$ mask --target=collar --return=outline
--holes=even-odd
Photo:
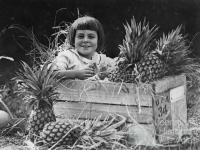
[[[76,49],[69,49],[69,51],[73,53],[77,56],[80,61],[86,64],[93,62],[99,63],[100,62],[100,58],[97,52],[93,53],[95,54],[93,55],[91,60],[84,57],[80,55],[79,54]]]

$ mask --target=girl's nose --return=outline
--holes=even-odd
[[[86,41],[88,41],[88,39],[86,35],[83,40]]]

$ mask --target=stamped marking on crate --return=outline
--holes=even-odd
[[[162,133],[166,131],[167,130],[172,127],[171,114],[170,116],[171,110],[170,106],[171,107],[169,102],[170,100],[170,92],[168,91],[166,92],[165,90],[165,93],[161,93],[155,96],[154,114],[155,116],[155,123],[157,127],[158,131],[158,133]]]

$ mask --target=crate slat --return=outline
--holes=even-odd
[[[107,104],[112,104],[129,105],[133,105],[137,106],[140,103],[141,106],[152,106],[151,86],[150,85],[150,89],[146,88],[137,87],[133,84],[129,84],[111,83],[84,81],[76,80],[74,81],[70,80],[62,83],[58,90],[60,94],[60,100],[75,101],[81,101],[99,103],[99,102]],[[138,95],[140,95],[139,99]],[[136,89],[138,88],[139,90]]]
[[[90,118],[88,119],[93,119],[101,114],[102,115],[102,119],[104,119],[107,114],[108,116],[108,113],[117,113],[122,115],[128,118],[128,122],[133,122],[131,118],[129,116],[128,111],[133,119],[140,123],[147,124],[153,123],[152,108],[150,107],[141,107],[141,113],[138,112],[138,107],[132,106],[128,106],[126,107],[118,105],[114,105],[98,104],[94,103],[74,102],[59,102],[54,105],[55,113],[57,115],[62,115],[66,118],[76,118],[85,119]]]

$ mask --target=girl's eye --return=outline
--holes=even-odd
[[[93,35],[88,35],[88,38],[91,39],[95,38],[95,36]]]
[[[77,36],[79,39],[83,39],[84,37],[84,35],[79,35]]]

